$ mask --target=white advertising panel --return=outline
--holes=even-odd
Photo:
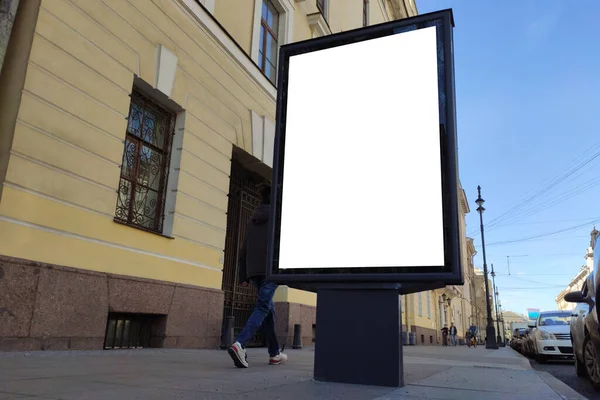
[[[296,55],[289,56],[285,127],[284,160],[282,170],[278,270],[445,266],[445,251],[438,79],[438,60],[435,26]]]

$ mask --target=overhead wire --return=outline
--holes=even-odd
[[[545,237],[532,239],[520,240],[508,241],[500,242],[486,243],[486,247],[489,246],[495,246],[509,244],[524,242],[533,241],[559,240],[577,239],[588,238],[590,237],[587,235],[578,235],[580,236],[576,236],[554,237]],[[480,247],[480,244],[475,246]]]
[[[527,212],[527,210],[518,212],[520,210],[530,204],[533,199],[542,195],[550,191],[558,185],[566,181],[571,177],[570,181],[573,181],[573,175],[587,166],[593,161],[600,156],[600,151],[597,151],[590,156],[569,169],[568,171],[559,176],[554,178],[538,191],[530,195],[521,196],[520,200],[517,201],[517,204],[497,217],[488,222],[487,229],[491,229],[508,218],[514,219],[515,214]],[[581,159],[586,154],[600,148],[600,141],[586,150],[583,155],[574,159],[568,164],[572,164],[576,161]],[[479,233],[473,230],[471,236],[475,236]],[[584,190],[588,190],[595,186],[591,186]],[[559,203],[549,204],[549,207]],[[551,203],[546,200],[546,204]],[[532,207],[536,207],[535,203]],[[526,192],[530,193],[531,191]]]
[[[589,157],[570,169],[565,173],[555,178],[540,190],[527,197],[523,201],[497,217],[488,222],[488,227],[492,227],[504,218],[527,205],[534,199],[542,195],[558,185],[589,164],[594,160],[600,156],[600,151],[597,151]],[[588,153],[595,148],[600,148],[600,140],[585,152]],[[578,157],[571,162],[578,160],[581,160],[581,157]]]
[[[583,220],[587,221],[592,220],[600,220],[600,216],[596,216],[594,217],[579,218],[571,219],[559,220],[539,221],[523,222],[505,223],[497,225],[495,226],[499,227],[506,226],[525,225],[546,224],[553,224],[567,222],[583,221]]]
[[[536,204],[536,206],[524,211],[517,213],[506,221],[508,223],[512,222],[532,216],[574,197],[600,185],[600,176],[588,182],[586,182],[571,189],[566,193],[559,197],[551,198]]]

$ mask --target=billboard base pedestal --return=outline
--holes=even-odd
[[[392,387],[404,387],[404,378],[401,333],[401,307],[398,286],[389,288],[357,289],[319,289],[317,300],[317,332],[315,344],[314,380],[320,381]]]

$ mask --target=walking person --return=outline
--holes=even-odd
[[[451,328],[450,326],[449,332],[451,339],[452,346],[456,346],[457,344],[457,338],[456,340],[457,333],[457,329],[454,325],[454,323],[451,323]]]
[[[448,346],[448,338],[449,330],[446,324],[445,326],[441,329],[442,333],[443,343],[442,342],[444,348]]]
[[[271,190],[270,185],[263,183],[259,188],[262,203],[256,208],[247,224],[245,239],[238,258],[238,267],[239,281],[244,285],[250,283],[258,289],[258,296],[255,308],[242,331],[235,339],[228,352],[237,368],[249,368],[245,346],[251,341],[258,330],[262,327],[268,344],[269,364],[277,365],[287,361],[287,354],[281,353],[275,330],[275,312],[273,298],[277,287],[277,283],[265,281],[266,271],[268,234],[270,213],[270,200]]]
[[[469,329],[470,334],[471,332],[472,343],[475,348],[477,344],[477,327],[473,324],[472,324]]]

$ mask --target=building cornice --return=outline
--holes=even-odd
[[[325,18],[321,12],[318,12],[307,15],[308,23],[316,37],[326,36],[332,34],[331,29]]]

